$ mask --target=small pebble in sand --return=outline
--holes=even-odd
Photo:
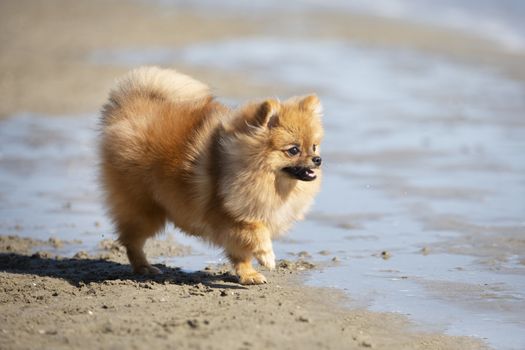
[[[420,251],[422,255],[428,255],[430,253],[430,249],[427,247],[422,247]]]
[[[335,256],[330,260],[333,262],[339,262],[340,261],[338,257],[336,256]]]
[[[327,250],[322,250],[317,253],[320,255],[325,256],[330,255],[330,252]]]
[[[280,268],[286,269],[291,267],[292,266],[292,262],[288,260],[284,259],[280,261],[279,261],[277,266]]]
[[[76,253],[73,257],[75,259],[89,259],[90,256],[89,255],[86,251],[80,251]]]
[[[306,251],[300,251],[297,255],[302,258],[309,258],[312,256]]]
[[[56,249],[63,247],[64,243],[59,238],[55,237],[50,237],[48,240],[49,244],[55,248]]]
[[[362,341],[358,344],[362,347],[371,348],[373,347],[371,343],[367,341]]]
[[[391,257],[391,253],[385,250],[386,251],[382,251],[380,255],[382,259],[383,258],[385,260],[389,259]]]
[[[189,326],[194,329],[197,328],[198,328],[199,325],[197,320],[187,320],[187,322],[188,326]]]
[[[299,316],[297,319],[297,321],[301,322],[310,323],[310,319],[307,317],[303,316]]]

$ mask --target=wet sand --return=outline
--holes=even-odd
[[[379,348],[391,349],[480,349],[484,346],[474,339],[418,332],[401,316],[344,308],[345,298],[340,291],[320,288],[306,288],[300,284],[301,276],[316,266],[306,261],[279,261],[277,270],[267,274],[270,281],[267,285],[245,287],[239,284],[226,266],[213,266],[201,271],[190,273],[161,265],[162,275],[150,278],[131,275],[128,264],[122,264],[123,251],[105,243],[101,256],[89,257],[81,252],[73,258],[65,258],[52,253],[57,240],[45,241],[0,236],[0,334],[0,347],[7,349],[32,349],[36,344],[45,349],[139,348],[252,349],[296,349],[300,348],[337,349]],[[159,244],[156,249],[148,249],[151,257],[163,250]],[[164,249],[173,249],[174,243],[164,241],[169,247]],[[31,254],[29,247],[39,249]]]

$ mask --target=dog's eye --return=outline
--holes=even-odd
[[[313,152],[316,152],[317,148],[317,146],[315,143],[313,146]]]
[[[298,155],[300,153],[300,149],[296,146],[289,148],[287,151],[288,154],[292,156]]]

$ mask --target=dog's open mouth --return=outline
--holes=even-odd
[[[290,175],[294,178],[295,178],[302,181],[310,181],[315,180],[317,176],[314,171],[310,168],[304,167],[295,166],[297,167],[287,167],[282,169]]]

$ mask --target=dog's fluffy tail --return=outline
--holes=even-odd
[[[119,114],[114,112],[132,99],[136,98],[157,99],[178,103],[194,101],[209,98],[211,94],[208,86],[186,75],[171,69],[164,69],[153,66],[141,67],[133,70],[123,77],[119,79],[115,88],[110,92],[109,101],[103,108],[102,115],[102,122],[106,125],[111,124]]]

